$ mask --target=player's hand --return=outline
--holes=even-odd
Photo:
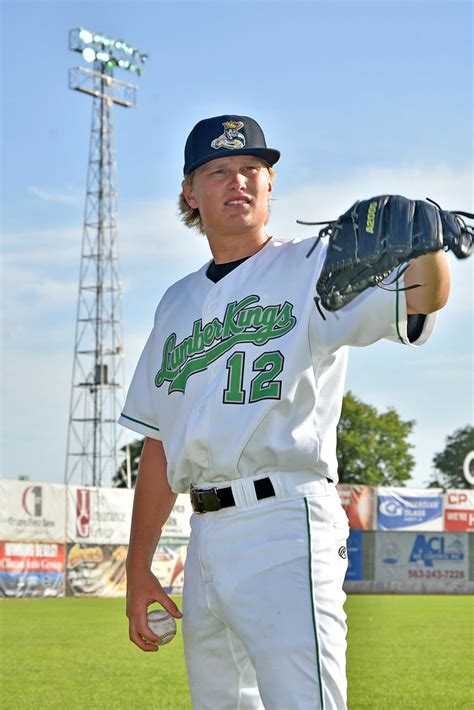
[[[147,623],[147,607],[154,602],[159,602],[174,618],[181,618],[182,614],[174,602],[166,593],[159,582],[149,568],[137,570],[127,569],[127,594],[126,613],[129,620],[129,639],[144,651],[157,651],[160,638],[152,632]]]

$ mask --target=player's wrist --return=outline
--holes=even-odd
[[[138,574],[151,573],[151,566],[153,555],[144,555],[142,551],[138,551],[135,553],[129,551],[126,561],[126,568],[127,576]]]

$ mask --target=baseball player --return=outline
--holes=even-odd
[[[144,651],[155,651],[157,639],[146,624],[147,606],[156,600],[176,618],[182,615],[150,570],[153,553],[178,493],[190,491],[193,508],[183,596],[183,633],[192,704],[196,710],[317,710],[343,710],[346,706],[344,581],[348,524],[337,493],[336,428],[341,410],[348,345],[365,346],[383,338],[414,347],[426,342],[434,326],[435,312],[447,302],[449,276],[443,251],[415,259],[404,275],[405,284],[426,284],[408,291],[367,290],[343,308],[322,318],[313,300],[315,284],[323,264],[327,244],[323,238],[308,259],[309,240],[282,241],[267,231],[274,165],[281,153],[267,146],[261,127],[251,117],[228,115],[201,120],[192,130],[185,147],[184,177],[180,205],[184,222],[206,234],[213,259],[169,288],[158,305],[154,325],[136,369],[119,423],[146,437],[139,468],[127,565],[128,585],[127,611],[131,640]]]

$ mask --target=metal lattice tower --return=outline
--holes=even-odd
[[[131,63],[130,55],[143,63],[147,57],[120,40],[114,40],[108,36],[79,29],[70,31],[69,48],[81,52],[86,60],[93,62],[92,69],[78,67],[69,71],[69,88],[85,93],[93,97],[92,115],[80,269],[66,461],[65,481],[97,486],[110,484],[120,465],[121,428],[116,424],[123,402],[124,380],[123,324],[118,252],[116,167],[112,110],[114,103],[129,108],[136,106],[136,85],[113,78],[113,68],[118,67],[140,72],[139,66]],[[128,59],[122,59],[124,52]]]

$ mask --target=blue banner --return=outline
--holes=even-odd
[[[348,581],[357,580],[363,580],[362,569],[362,532],[359,530],[355,530],[350,532],[347,544],[348,554],[348,568],[345,579]]]
[[[54,597],[63,596],[64,592],[64,573],[26,572],[19,573],[2,571],[0,574],[0,597],[22,598],[25,597]]]
[[[407,489],[400,489],[380,488],[378,492],[378,530],[430,530],[437,531],[443,529],[443,500],[441,491],[436,490],[432,491],[427,490],[418,492]]]

